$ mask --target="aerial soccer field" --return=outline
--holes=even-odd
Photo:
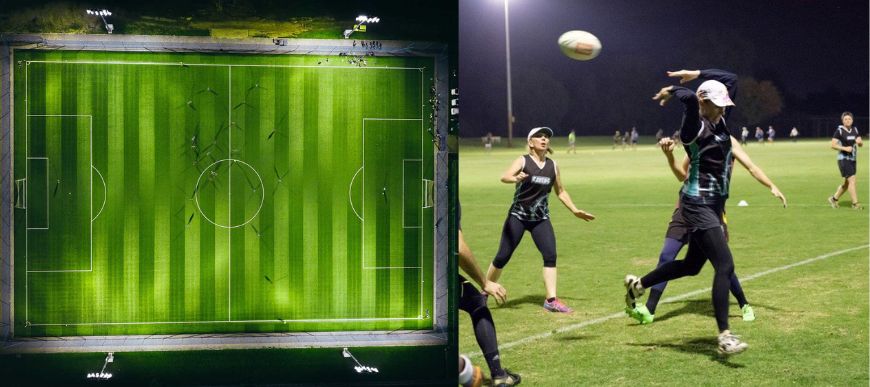
[[[338,56],[17,51],[14,60],[14,322],[15,336],[53,336],[185,333],[430,329],[433,321],[433,152],[429,98],[435,66],[432,58],[370,57],[365,67]]]

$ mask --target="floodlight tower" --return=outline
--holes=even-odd
[[[379,23],[380,20],[379,17],[369,17],[365,15],[360,15],[354,20],[358,23],[354,25],[352,29],[348,29],[344,31],[344,37],[345,39],[349,38],[352,33],[357,31],[366,32],[366,24],[374,24]]]
[[[511,81],[510,50],[509,27],[509,13],[508,0],[504,0],[505,30],[506,57],[507,89],[507,98],[508,142],[507,144],[509,148],[512,147],[513,131],[513,123],[514,119],[512,111],[512,96],[511,94],[512,90]]]
[[[108,33],[108,34],[112,34],[114,28],[113,24],[108,24],[104,16],[111,16],[112,14],[111,12],[105,9],[97,10],[91,10],[89,9],[85,11],[89,15],[100,16]]]

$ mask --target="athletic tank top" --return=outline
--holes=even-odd
[[[521,182],[517,183],[513,202],[509,212],[520,220],[531,221],[549,219],[548,197],[556,178],[556,171],[555,162],[547,157],[542,168],[539,168],[533,159],[528,155],[524,155],[524,164],[522,171],[529,176]]]
[[[843,147],[850,146],[853,148],[852,152],[837,151],[837,160],[848,160],[855,161],[857,154],[857,148],[855,145],[857,137],[859,137],[858,129],[854,126],[849,130],[845,126],[841,125],[836,129],[833,138],[838,140]]]
[[[692,143],[683,144],[690,161],[688,176],[681,189],[681,193],[686,203],[695,204],[707,204],[726,200],[729,195],[729,190],[733,161],[731,145],[731,135],[723,118],[716,126],[704,118],[701,118],[702,124],[698,135]]]

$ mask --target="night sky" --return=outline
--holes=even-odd
[[[524,135],[531,127],[545,125],[564,135],[572,127],[580,134],[610,134],[636,125],[642,134],[653,134],[659,127],[672,131],[679,123],[680,103],[661,108],[649,99],[661,87],[677,83],[665,77],[665,70],[723,68],[741,76],[770,81],[780,90],[786,107],[768,123],[783,125],[809,117],[832,116],[837,119],[842,111],[850,110],[858,116],[868,117],[868,44],[868,0],[784,0],[746,1],[679,0],[663,1],[590,0],[509,0],[512,79],[513,85],[514,135]],[[463,0],[459,3],[461,134],[466,137],[484,134],[507,135],[504,0]],[[604,48],[598,58],[585,62],[572,60],[562,55],[555,41],[562,32],[575,29],[589,31],[600,39]],[[744,125],[731,121],[730,126]]]

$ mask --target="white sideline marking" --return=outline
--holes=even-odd
[[[588,326],[604,322],[609,320],[626,316],[625,312],[620,312],[570,325],[547,332],[527,337],[498,346],[500,351],[502,351],[532,342],[548,338],[554,335],[576,330]],[[870,245],[864,245],[825,254],[794,263],[770,269],[740,278],[741,283],[745,282],[771,274],[829,258],[835,256],[861,249],[867,249]],[[666,303],[680,300],[711,291],[711,287],[707,287],[679,295],[666,298],[660,302]],[[466,355],[470,357],[478,357],[483,354],[479,351]]]

